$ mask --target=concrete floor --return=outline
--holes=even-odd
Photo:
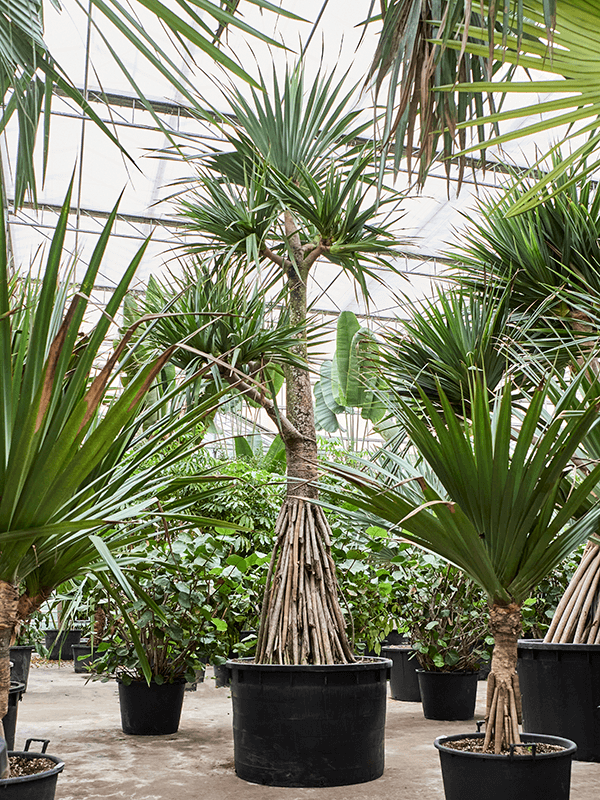
[[[72,663],[32,666],[28,690],[19,706],[15,747],[22,748],[27,737],[43,737],[52,740],[48,752],[63,759],[67,766],[58,780],[56,800],[236,800],[373,800],[443,800],[444,796],[437,752],[431,744],[439,734],[476,730],[473,722],[438,722],[424,719],[420,704],[388,700],[386,736],[386,767],[382,778],[370,783],[325,789],[288,789],[250,784],[237,778],[234,771],[230,697],[228,688],[216,688],[210,678],[194,692],[186,692],[179,733],[163,737],[136,737],[124,735],[121,730],[117,689],[114,683],[86,682],[86,676],[73,673]],[[600,764],[573,762],[571,800],[598,800],[600,796]],[[476,719],[482,718],[485,684],[479,683]]]

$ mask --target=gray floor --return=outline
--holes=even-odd
[[[121,731],[117,691],[114,683],[86,682],[86,676],[75,674],[71,664],[32,667],[28,691],[19,707],[16,746],[21,748],[27,737],[51,738],[50,752],[65,761],[66,767],[58,782],[56,800],[101,800],[129,798],[137,800],[373,800],[444,800],[437,753],[431,743],[438,734],[475,730],[474,723],[428,721],[423,718],[420,704],[388,701],[386,740],[386,767],[383,777],[371,783],[325,789],[286,789],[249,784],[238,779],[234,773],[230,698],[227,688],[215,689],[212,679],[201,685],[196,692],[187,692],[179,733],[164,737],[127,737]],[[600,800],[600,764],[574,762],[571,800]],[[480,681],[476,719],[482,716],[485,687]]]

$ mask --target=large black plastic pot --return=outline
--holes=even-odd
[[[18,710],[18,703],[21,699],[24,689],[24,684],[19,682],[11,681],[10,683],[8,709],[2,720],[4,729],[4,734],[8,751],[13,750],[14,746],[16,726]]]
[[[576,748],[575,743],[567,739],[537,734],[522,734],[523,742],[532,744],[541,742],[563,746],[565,750],[549,753],[539,753],[527,752],[528,748],[516,747],[511,755],[497,755],[455,750],[445,746],[446,742],[468,738],[484,738],[484,733],[474,733],[438,737],[434,743],[439,752],[446,800],[539,800],[569,800],[571,765]]]
[[[14,646],[10,647],[10,661],[12,662],[11,671],[11,681],[15,681],[19,683],[23,683],[25,692],[27,688],[32,653],[35,648],[31,645],[22,645],[20,646]]]
[[[478,676],[478,672],[440,672],[417,669],[417,673],[425,718],[437,720],[468,720],[474,718]]]
[[[64,768],[64,763],[57,758],[46,753],[48,740],[40,740],[30,739],[26,741],[25,751],[17,751],[9,752],[9,756],[18,756],[26,759],[47,758],[56,765],[50,770],[32,775],[0,779],[0,799],[5,800],[54,800],[58,775]],[[33,752],[28,749],[32,741],[44,741],[42,752]]]
[[[72,660],[72,646],[80,643],[81,635],[81,630],[64,630],[60,632],[56,629],[47,629],[45,632],[45,648],[50,651],[48,658],[51,660]]]
[[[518,641],[518,671],[523,703],[523,729],[568,738],[578,743],[575,759],[585,761],[600,761],[600,645],[544,643],[540,640],[525,640]]]
[[[237,776],[252,783],[291,787],[323,787],[354,784],[374,780],[383,774],[387,675],[392,662],[382,657],[358,663],[338,665],[271,665],[255,664],[250,660],[227,661],[227,666],[231,671],[235,768]]]
[[[420,702],[421,696],[416,669],[420,666],[415,656],[415,652],[410,645],[397,645],[382,648],[381,652],[383,657],[388,658],[393,662],[390,675],[390,691],[392,699],[403,701]]]
[[[157,684],[153,680],[149,685],[144,681],[132,681],[129,685],[118,680],[121,717],[123,733],[133,735],[165,735],[177,732],[180,720],[185,691],[185,680],[172,683]]]

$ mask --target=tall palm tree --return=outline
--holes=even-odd
[[[287,494],[275,531],[275,546],[266,590],[256,660],[268,663],[343,663],[353,659],[336,593],[335,573],[329,551],[329,528],[323,513],[309,502],[317,496],[317,445],[308,359],[308,283],[320,260],[329,261],[352,276],[366,294],[368,278],[379,279],[374,266],[386,266],[394,252],[394,239],[387,227],[376,220],[380,208],[369,177],[370,154],[356,149],[355,140],[364,128],[351,97],[332,77],[318,77],[310,87],[305,86],[302,68],[288,69],[281,79],[274,72],[271,87],[262,79],[260,91],[252,90],[248,99],[234,88],[229,94],[230,115],[222,120],[227,142],[227,152],[206,155],[193,192],[181,205],[188,227],[198,238],[192,249],[196,257],[218,264],[210,280],[227,288],[208,293],[202,283],[190,284],[189,296],[227,298],[232,315],[203,329],[205,347],[227,347],[221,354],[206,351],[197,358],[211,360],[222,379],[266,411],[281,434],[287,455]],[[295,337],[284,355],[275,340],[263,335],[264,353],[254,347],[244,310],[257,307],[251,274],[268,276],[278,285],[286,319]],[[286,394],[285,409],[278,407],[272,367],[282,364]],[[153,330],[167,330],[159,321]],[[163,347],[170,339],[160,338]]]

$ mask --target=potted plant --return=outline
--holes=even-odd
[[[173,351],[165,352],[141,370],[117,398],[112,395],[112,385],[128,352],[131,335],[126,334],[98,372],[96,359],[145,249],[144,244],[131,263],[98,321],[82,335],[80,329],[116,216],[115,208],[100,236],[77,292],[69,297],[69,284],[61,279],[62,248],[67,229],[71,196],[69,189],[40,279],[10,274],[11,257],[5,235],[5,213],[0,224],[0,384],[2,388],[0,448],[0,550],[0,718],[6,714],[10,681],[9,662],[11,641],[16,632],[62,583],[86,571],[118,569],[114,558],[143,535],[135,523],[127,530],[123,522],[155,518],[164,483],[163,470],[186,454],[179,445],[179,436],[192,430],[207,409],[200,404],[184,416],[176,415],[162,423],[161,436],[136,435],[145,412],[143,398]]]
[[[365,466],[364,471],[336,467],[354,488],[337,496],[355,504],[357,520],[379,524],[455,564],[483,588],[490,602],[490,631],[495,640],[488,686],[485,734],[481,734],[484,758],[490,754],[506,765],[513,760],[501,754],[519,743],[520,697],[516,668],[521,606],[538,582],[595,529],[600,513],[597,503],[584,515],[573,521],[597,482],[600,470],[597,465],[584,480],[567,480],[564,472],[581,441],[595,421],[597,388],[594,384],[582,399],[577,395],[581,383],[575,379],[545,416],[542,412],[549,398],[548,383],[537,388],[523,413],[513,400],[513,387],[509,380],[495,399],[491,399],[483,378],[475,375],[469,384],[470,424],[452,408],[441,389],[439,411],[422,392],[418,407],[398,399],[398,412],[414,447],[438,480],[434,482],[411,463],[387,453],[388,463],[396,462],[397,470]],[[464,785],[476,785],[467,778],[472,752],[465,763],[459,753],[453,760],[463,772]],[[526,797],[512,784],[508,766],[502,784],[512,797]],[[572,747],[559,782],[568,790]],[[529,734],[526,741],[535,741],[535,735]]]
[[[395,584],[395,599],[401,614],[400,630],[406,633],[411,644],[400,651],[404,657],[412,652],[424,715],[427,719],[473,719],[480,666],[489,658],[487,599],[481,588],[459,570],[434,556],[415,554],[396,570],[403,573],[404,579],[397,576]],[[382,651],[393,659],[394,647],[387,647]],[[405,666],[401,659],[400,670]]]
[[[185,338],[186,346],[173,363],[185,370],[208,365],[218,385],[226,385],[269,416],[282,438],[286,453],[287,493],[275,526],[273,555],[266,584],[255,660],[231,663],[236,773],[248,781],[288,786],[318,786],[364,782],[382,774],[387,660],[357,662],[348,642],[331,553],[331,532],[326,516],[317,505],[317,446],[307,349],[317,333],[309,323],[309,285],[318,261],[343,269],[366,292],[368,279],[380,280],[376,267],[392,269],[396,239],[378,214],[383,206],[371,189],[370,153],[357,150],[357,137],[370,123],[361,121],[344,88],[331,77],[319,76],[306,88],[301,65],[263,83],[247,97],[234,87],[228,92],[229,114],[215,113],[228,143],[227,153],[206,153],[193,190],[180,201],[187,229],[198,236],[183,275],[171,288],[156,287],[147,295],[145,310],[185,311],[176,326],[169,318],[157,320],[148,333],[159,347]],[[285,412],[277,403],[277,393],[284,380],[286,395]],[[293,710],[301,696],[310,697],[299,711],[307,716],[302,720]],[[203,324],[206,313],[212,313],[210,324]]]
[[[114,585],[106,586],[105,604],[108,635],[98,644],[92,670],[96,677],[106,680],[116,678],[118,684],[123,732],[136,735],[162,735],[177,732],[184,698],[185,683],[196,681],[196,673],[208,663],[226,659],[230,651],[229,628],[235,618],[236,594],[240,594],[243,572],[267,559],[251,553],[244,558],[230,554],[231,524],[221,521],[218,533],[212,530],[167,533],[153,540],[152,546],[145,545],[137,555],[135,566],[127,571],[129,581],[135,588],[135,595],[131,597]],[[150,682],[143,668],[147,662],[151,676]]]

